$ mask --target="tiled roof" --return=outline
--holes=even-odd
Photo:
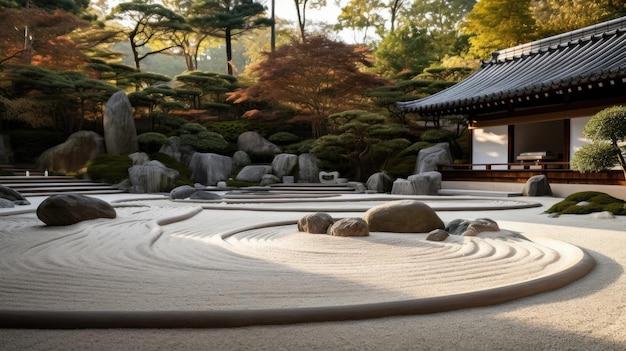
[[[398,103],[398,107],[404,112],[415,112],[425,115],[440,115],[463,114],[511,109],[525,101],[534,100],[535,105],[552,104],[563,99],[555,100],[555,96],[564,96],[574,91],[623,83],[622,78],[626,78],[626,16],[618,19],[526,44],[503,50],[494,52],[491,59],[485,62],[473,75],[453,86],[423,99]]]

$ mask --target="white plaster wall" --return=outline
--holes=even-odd
[[[508,163],[508,126],[496,126],[473,130],[472,147],[472,163],[477,164]],[[491,169],[507,169],[507,166],[495,166]],[[475,169],[484,169],[484,167],[476,166]]]
[[[591,143],[589,139],[584,138],[582,132],[584,127],[591,117],[582,117],[578,118],[572,118],[570,121],[570,160],[571,160],[575,152],[579,149],[584,145]]]

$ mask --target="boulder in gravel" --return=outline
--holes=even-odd
[[[326,213],[319,212],[317,213],[309,214],[304,216],[300,218],[297,225],[300,232],[305,232],[313,234],[326,234],[330,226],[334,223],[334,219],[330,215]]]
[[[428,234],[425,240],[430,241],[445,241],[449,235],[450,234],[446,231],[442,229],[435,229]]]
[[[328,228],[328,234],[334,236],[352,237],[353,236],[369,236],[369,228],[367,223],[361,218],[345,218],[337,221]]]
[[[452,235],[475,236],[483,232],[496,232],[500,230],[498,224],[494,220],[487,218],[481,218],[473,220],[457,219],[452,221],[446,226],[445,230],[449,232]]]
[[[120,90],[111,96],[111,98],[106,102],[103,118],[104,136],[107,153],[117,155],[130,154],[139,150],[138,145],[136,128],[132,111],[132,107],[125,91]]]
[[[36,213],[38,218],[46,224],[50,226],[62,226],[74,224],[82,221],[101,218],[116,218],[116,211],[110,204],[100,199],[79,194],[73,194],[61,194],[53,195],[44,200],[38,207]]]
[[[188,185],[183,185],[175,188],[170,191],[169,198],[173,200],[180,199],[185,199],[189,197],[194,193],[198,191],[198,189]]]
[[[15,205],[12,201],[2,198],[0,198],[0,208],[11,208],[15,207]]]
[[[198,190],[189,196],[189,199],[196,200],[220,200],[223,198],[220,196],[212,192],[204,190]]]
[[[416,233],[427,233],[437,229],[444,229],[445,225],[432,208],[422,202],[414,200],[399,200],[389,202],[369,209],[363,216],[364,220],[368,223],[370,231],[377,232]]]
[[[251,164],[251,158],[246,152],[239,150],[234,153],[232,158],[233,158],[234,167],[236,168],[240,168],[248,165]]]
[[[0,184],[0,198],[2,198],[11,201],[13,204],[18,205],[30,205],[30,203],[22,194],[17,191],[13,189]]]
[[[545,175],[536,175],[529,178],[525,184],[522,193],[525,196],[552,196],[551,188],[549,184],[548,179]]]

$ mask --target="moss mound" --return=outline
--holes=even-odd
[[[555,204],[546,211],[546,213],[571,214],[587,214],[595,212],[609,211],[615,215],[626,215],[626,201],[613,197],[605,193],[590,191],[580,192],[570,195],[560,202]],[[587,204],[581,205],[577,205],[582,202],[586,202]]]
[[[128,170],[132,165],[132,160],[126,155],[120,155],[104,154],[87,163],[87,176],[93,181],[111,184],[116,184],[128,178]]]

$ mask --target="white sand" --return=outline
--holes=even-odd
[[[482,289],[537,277],[559,269],[559,250],[541,245],[534,245],[512,238],[455,238],[442,243],[426,242],[411,235],[374,233],[368,238],[339,238],[295,233],[293,225],[243,232],[236,230],[261,223],[296,220],[304,213],[280,211],[205,210],[197,214],[197,206],[178,202],[173,210],[132,205],[118,208],[118,219],[92,221],[65,228],[46,228],[30,213],[1,217],[0,252],[0,309],[153,310],[237,309],[340,305],[408,299]],[[530,350],[617,350],[626,349],[626,280],[621,274],[626,263],[625,217],[600,221],[583,215],[548,218],[540,212],[559,199],[535,197],[546,206],[542,208],[438,213],[446,222],[456,218],[492,217],[504,229],[525,235],[551,238],[584,248],[596,261],[597,267],[584,278],[558,290],[497,305],[436,314],[355,321],[223,329],[105,330],[0,330],[0,349],[126,349],[199,350],[238,349],[457,350]],[[192,218],[157,228],[151,219],[165,220],[179,216]],[[341,212],[332,216],[344,217],[361,215]]]

